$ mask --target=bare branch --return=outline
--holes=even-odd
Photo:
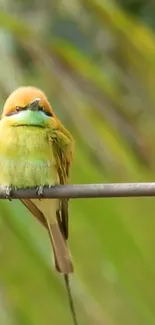
[[[16,189],[11,188],[8,196],[8,187],[0,186],[0,199],[20,199],[45,198],[75,198],[73,199],[81,198],[85,198],[118,197],[138,197],[151,196],[155,196],[155,183],[154,182],[150,183],[120,183],[98,184],[90,184],[58,185],[50,187],[43,187],[43,193],[41,197],[38,194],[38,188]]]

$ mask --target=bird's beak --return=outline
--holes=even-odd
[[[35,111],[39,110],[39,106],[40,98],[36,98],[29,104],[28,109],[31,110]]]

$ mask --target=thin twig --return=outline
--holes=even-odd
[[[138,197],[151,196],[155,196],[155,182],[148,183],[120,183],[98,184],[90,184],[58,185],[50,187],[44,187],[43,190],[42,198],[75,198],[73,199],[81,198],[85,198],[118,197]],[[0,186],[0,199],[33,199],[39,197],[37,192],[38,188],[16,189],[11,189],[8,198],[8,187]]]

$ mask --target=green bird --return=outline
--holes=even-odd
[[[0,122],[0,184],[9,187],[23,188],[49,186],[57,184],[67,184],[68,182],[70,168],[73,160],[73,151],[74,143],[73,138],[67,130],[56,116],[46,96],[41,90],[34,87],[20,87],[13,92],[6,100]],[[54,254],[55,266],[58,272],[65,274],[73,273],[73,267],[67,243],[68,233],[68,199],[21,199],[22,202],[29,210],[46,228],[50,236]]]

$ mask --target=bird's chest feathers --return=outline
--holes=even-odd
[[[0,146],[0,184],[8,185],[9,184],[19,187],[23,187],[45,185],[53,185],[58,183],[58,177],[56,169],[56,163],[51,144],[50,144],[48,136],[48,131],[44,128],[24,126],[20,127],[10,127],[3,129],[3,133],[0,132],[0,139],[1,137]]]

